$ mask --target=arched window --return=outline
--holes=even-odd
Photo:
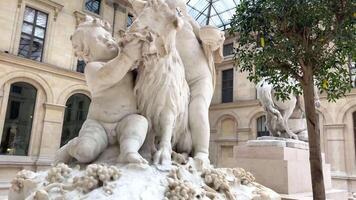
[[[91,101],[90,98],[83,94],[74,94],[67,100],[62,131],[61,142],[60,146],[64,145],[70,140],[77,136],[80,130],[82,125],[86,119],[89,107]]]
[[[226,118],[221,121],[221,134],[225,136],[229,135],[233,135],[237,132],[235,131],[236,129],[236,123],[234,119],[230,118]]]
[[[28,155],[28,149],[31,136],[32,123],[36,99],[37,92],[36,88],[31,85],[27,83],[22,82],[18,82],[11,85],[10,90],[6,113],[4,126],[1,141],[0,150],[0,154],[13,155]]]
[[[266,116],[262,115],[264,116],[262,116],[257,119],[257,137],[265,136],[269,136],[270,135],[268,129],[267,129],[265,124],[266,122]]]

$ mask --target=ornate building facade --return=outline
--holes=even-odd
[[[77,134],[85,118],[90,101],[90,96],[83,73],[84,65],[74,55],[70,38],[76,27],[86,14],[91,15],[104,19],[112,25],[114,36],[132,22],[132,14],[126,9],[108,0],[1,0],[0,5],[0,138],[0,195],[5,193],[10,185],[10,181],[21,169],[40,170],[49,166],[52,162],[56,150]],[[210,149],[212,162],[218,166],[234,164],[234,158],[237,154],[236,147],[244,144],[249,140],[268,133],[264,125],[264,111],[256,98],[256,86],[248,81],[245,74],[234,69],[232,59],[233,39],[227,39],[224,49],[225,61],[217,66],[217,82],[214,96],[210,110],[211,134],[211,142]],[[318,110],[321,134],[322,148],[327,162],[331,164],[333,183],[335,188],[347,189],[351,192],[356,191],[356,153],[355,147],[356,89],[353,89],[346,97],[334,103],[327,102],[325,97],[321,96],[322,104]]]
[[[256,139],[256,137],[268,134],[265,124],[265,112],[257,99],[257,95],[255,85],[248,80],[246,73],[242,73],[235,69],[233,65],[233,39],[227,39],[224,47],[225,61],[217,67],[217,83],[210,111],[211,137],[210,153],[212,162],[216,165],[221,167],[228,166],[230,167],[236,165],[235,159],[238,153],[236,146],[243,145],[249,140]],[[321,106],[317,110],[319,119],[319,123],[321,138],[321,145],[322,153],[324,153],[326,162],[331,164],[331,171],[333,188],[347,190],[350,194],[356,191],[356,88],[353,88],[345,97],[340,99],[335,102],[328,102],[325,95],[320,94]],[[350,66],[350,77],[354,69],[354,63]]]
[[[0,111],[0,197],[8,188],[12,178],[20,169],[38,170],[49,166],[53,160],[54,153],[59,147],[78,134],[81,125],[85,119],[90,101],[90,94],[85,83],[85,78],[83,74],[84,66],[74,55],[70,39],[71,35],[80,21],[88,14],[108,21],[113,28],[113,34],[116,35],[119,30],[125,29],[132,20],[128,10],[110,1],[98,0],[77,0],[73,1],[59,0],[5,0],[0,2]]]

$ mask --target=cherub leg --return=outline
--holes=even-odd
[[[192,135],[192,139],[194,152],[194,159],[200,163],[201,167],[205,167],[210,164],[209,157],[209,145],[210,135],[209,112],[209,108],[212,97],[213,86],[212,85],[211,77],[209,78],[201,79],[190,86],[191,94],[191,98],[189,106],[189,122],[190,130]]]
[[[147,132],[148,127],[148,123],[145,117],[135,114],[133,114],[126,117],[120,121],[116,129],[120,146],[120,154],[117,162],[124,163],[130,163],[147,164],[147,162],[138,152],[142,145],[145,139]]]
[[[61,162],[60,158],[64,162],[68,162],[69,156],[74,158],[81,163],[88,163],[93,161],[108,145],[108,141],[106,133],[104,129],[100,123],[95,120],[87,119],[84,123],[79,133],[79,136],[73,139],[67,144],[65,145],[58,151],[59,153],[57,157],[56,162]]]

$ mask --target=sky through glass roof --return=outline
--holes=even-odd
[[[239,0],[186,0],[188,12],[199,24],[204,25],[213,25],[223,30],[230,28],[230,20],[234,14],[236,5],[239,3]]]

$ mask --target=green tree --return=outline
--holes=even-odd
[[[236,35],[238,44],[235,55],[235,64],[240,70],[248,73],[248,78],[255,83],[264,78],[275,87],[277,98],[286,99],[288,93],[303,94],[305,102],[305,107],[309,137],[310,160],[313,194],[314,199],[325,199],[325,191],[323,181],[323,177],[320,146],[320,135],[316,123],[316,112],[314,104],[314,86],[318,87],[320,92],[326,92],[328,101],[335,101],[351,89],[350,76],[347,67],[349,59],[355,60],[355,42],[356,27],[355,23],[356,16],[355,1],[351,0],[241,0],[232,19],[230,33]],[[287,82],[290,77],[296,80],[297,84],[291,85]]]

